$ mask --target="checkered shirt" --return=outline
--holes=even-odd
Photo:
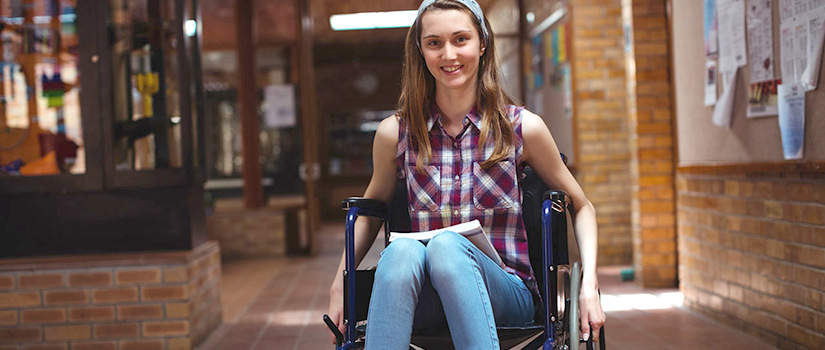
[[[406,180],[409,202],[409,210],[413,232],[433,230],[478,219],[505,264],[504,269],[519,276],[533,293],[538,293],[535,279],[530,264],[527,238],[521,214],[522,193],[519,184],[523,169],[521,165],[523,148],[521,111],[524,107],[508,106],[507,112],[515,131],[514,144],[507,158],[486,169],[479,166],[494,152],[494,140],[488,139],[483,147],[477,147],[480,134],[481,120],[474,109],[463,118],[463,130],[454,138],[443,129],[440,112],[434,108],[427,123],[431,142],[432,154],[431,161],[425,165],[425,173],[419,173],[416,168],[417,153],[409,139],[406,123],[401,121],[396,162],[398,167],[398,177]]]

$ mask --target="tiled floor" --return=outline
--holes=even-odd
[[[329,341],[328,332],[321,319],[328,307],[328,290],[343,247],[343,225],[324,225],[322,232],[321,254],[313,258],[296,258],[226,261],[223,266],[222,295],[224,322],[197,350],[310,349],[334,349]],[[709,318],[681,308],[681,294],[676,290],[643,290],[630,283],[622,283],[619,278],[620,267],[605,267],[600,269],[600,281],[604,307],[607,313],[607,348],[612,350],[679,349],[773,349],[751,336],[721,324]],[[377,249],[373,249],[365,260],[365,265],[377,261]]]

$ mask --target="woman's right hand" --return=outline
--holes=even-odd
[[[343,321],[344,320],[343,299],[343,279],[337,277],[330,288],[330,298],[328,315],[332,321],[337,327],[341,333],[344,333],[346,328]],[[330,338],[332,343],[336,344],[336,339],[334,334],[330,331]]]

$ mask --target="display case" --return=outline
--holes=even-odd
[[[395,110],[357,110],[359,111],[348,111],[331,112],[326,119],[327,122],[325,126],[326,134],[322,158],[325,162],[322,167],[322,191],[323,215],[327,218],[333,218],[340,214],[340,202],[342,198],[363,195],[372,174],[373,167],[372,160],[372,146],[378,126],[383,119],[394,114]]]
[[[22,1],[0,2],[0,117],[0,192],[29,192],[69,190],[93,190],[102,188],[102,167],[92,165],[100,162],[102,141],[96,134],[95,118],[89,117],[99,99],[96,88],[87,89],[81,94],[81,87],[96,85],[100,76],[93,58],[95,49],[91,26],[81,26],[76,13],[94,10],[87,3],[77,4],[73,1],[46,0],[42,1]]]
[[[199,68],[199,31],[195,0],[118,0],[96,1],[57,0],[0,1],[0,29],[2,33],[0,72],[0,207],[0,257],[130,251],[190,249],[204,240],[202,197],[203,155],[198,153],[202,92]]]
[[[342,178],[369,178],[372,173],[372,145],[376,130],[382,119],[395,113],[392,109],[387,111],[371,111],[341,112],[333,113],[328,120],[328,141],[329,139],[327,174],[331,179]]]

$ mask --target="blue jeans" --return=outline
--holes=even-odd
[[[416,240],[402,238],[393,241],[382,253],[377,266],[369,310],[366,338],[366,349],[408,349],[413,328],[430,333],[443,331],[448,324],[455,349],[499,349],[496,326],[521,326],[533,322],[534,309],[532,295],[519,277],[505,271],[461,235],[453,232],[445,232],[430,240],[427,246]]]

